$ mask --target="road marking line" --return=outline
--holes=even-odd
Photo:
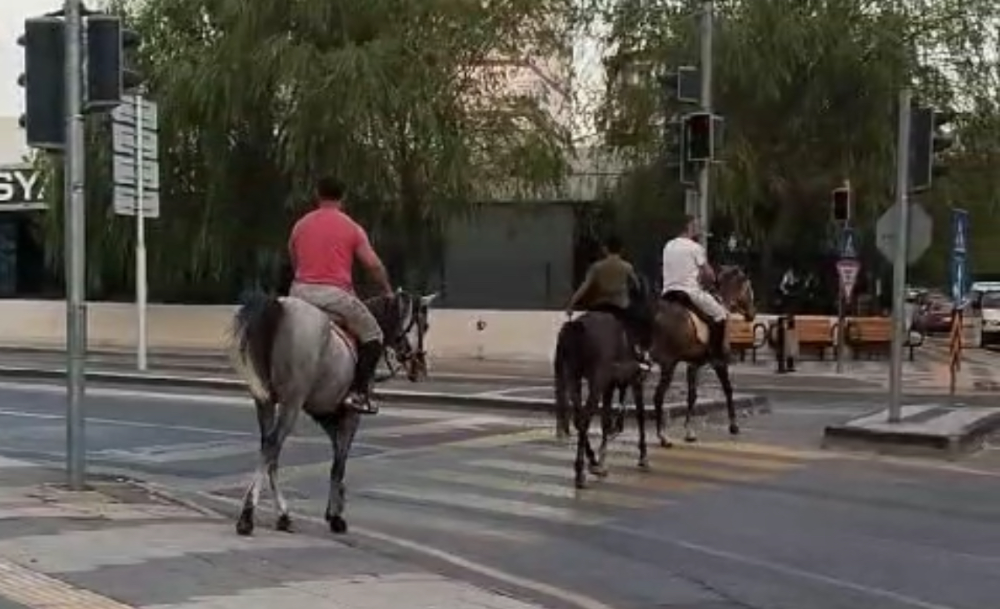
[[[929,602],[893,591],[854,582],[765,559],[684,540],[672,535],[663,535],[652,531],[642,530],[615,524],[605,524],[602,528],[634,537],[655,541],[717,558],[752,566],[795,578],[808,580],[873,596],[892,600],[898,603],[922,609],[957,609],[953,607]]]
[[[552,437],[552,431],[548,428],[536,428],[526,430],[508,433],[495,434],[482,437],[444,443],[439,445],[451,448],[494,448],[546,439]]]
[[[87,417],[89,423],[144,429],[155,429],[186,432],[235,437],[259,438],[259,433],[195,426],[177,425],[95,417]],[[7,417],[45,420],[65,420],[65,415],[3,409],[0,409],[0,417],[7,416]],[[324,437],[316,436],[294,435],[289,438],[290,442],[328,445],[330,441]]]
[[[699,440],[696,446],[688,448],[681,448],[681,450],[697,450],[702,449],[730,453],[743,453],[781,459],[804,460],[830,460],[836,458],[831,454],[815,450],[792,448],[775,445],[737,441],[707,441]]]
[[[652,478],[691,479],[689,478],[705,479],[715,482],[747,482],[760,480],[767,477],[766,473],[748,471],[744,468],[741,472],[737,463],[732,464],[732,469],[725,469],[703,465],[697,462],[670,461],[669,459],[654,459],[650,457],[651,465],[657,466],[643,473],[646,479]],[[608,451],[606,459],[609,466],[636,468],[638,455]],[[559,460],[567,458],[567,454],[553,450],[543,450],[532,453],[543,459]],[[610,477],[614,477],[613,471]]]
[[[34,609],[135,609],[130,606],[37,572],[29,570],[14,563],[0,559],[0,596]]]
[[[470,560],[457,554],[445,551],[413,540],[363,527],[352,526],[351,534],[391,545],[433,558],[487,578],[556,599],[580,609],[615,609],[595,599],[539,581],[506,572],[490,566]],[[242,505],[240,500],[217,496],[203,491],[200,496],[209,501],[224,503],[237,508]],[[327,523],[320,518],[303,515],[297,518],[326,527]]]
[[[403,486],[380,486],[355,490],[355,496],[371,499],[408,500],[417,503],[428,503],[441,506],[462,508],[471,510],[568,524],[587,525],[595,525],[606,519],[590,515],[576,509],[563,508],[522,501],[492,497],[471,493],[444,491],[434,491]]]
[[[548,483],[535,480],[529,481],[521,481],[497,475],[467,473],[449,470],[416,471],[416,477],[431,479],[442,482],[491,490],[495,490],[569,500],[585,504],[589,503],[607,506],[640,509],[666,504],[670,501],[648,499],[633,495],[628,495],[612,492],[599,488],[580,490],[573,488],[568,481],[562,484]]]
[[[684,463],[699,463],[725,465],[741,470],[759,470],[763,472],[781,472],[790,470],[805,465],[788,461],[780,461],[755,458],[742,458],[737,455],[731,455],[690,450],[678,450],[670,449],[667,453],[652,451],[649,457],[652,465],[658,465],[668,468],[685,467]],[[609,449],[607,457],[615,462],[634,461],[638,459],[638,452],[634,450],[621,450]],[[543,450],[536,453],[549,458],[558,458],[565,455],[561,451],[549,450]],[[654,456],[653,452],[659,453]]]
[[[619,471],[615,470],[606,478],[599,483],[601,487],[620,487],[637,489],[641,491],[655,491],[682,492],[712,488],[713,484],[674,477],[655,472],[637,472]],[[471,463],[471,465],[488,469],[494,469],[524,476],[525,481],[531,476],[556,478],[569,481],[573,477],[572,455],[562,455],[566,465],[561,466],[496,459],[478,460]]]

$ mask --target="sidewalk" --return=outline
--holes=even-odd
[[[736,362],[731,368],[735,386],[748,390],[761,389],[816,391],[834,391],[883,390],[888,386],[889,368],[887,359],[845,361],[843,372],[837,375],[835,361],[798,360],[794,374],[777,374],[775,362],[767,360],[751,363]],[[549,385],[553,376],[550,362],[530,360],[435,359],[431,352],[429,366],[429,382],[453,385],[467,383],[488,383],[502,380]],[[236,378],[231,365],[223,353],[189,351],[185,352],[153,352],[149,354],[149,370],[154,373],[177,376]],[[948,356],[946,343],[933,340],[920,349],[914,362],[903,361],[904,384],[908,392],[940,392],[948,389]],[[1000,390],[1000,354],[982,349],[970,349],[965,352],[957,386],[961,392],[995,392]],[[65,354],[54,350],[0,348],[0,366],[28,368],[61,369],[65,367]],[[122,351],[92,351],[88,356],[88,366],[95,371],[135,372],[136,358],[134,353]],[[715,385],[713,374],[705,372],[702,376],[705,381]],[[675,376],[675,384],[682,378],[678,372]]]
[[[237,537],[231,521],[167,500],[132,483],[108,479],[93,482],[93,490],[77,493],[61,490],[62,472],[20,461],[0,458],[0,608],[29,607],[35,609],[272,609],[283,606],[292,609],[400,609],[542,609],[538,606],[340,543],[326,534],[280,533],[260,525],[254,538]],[[258,518],[271,518],[270,510],[262,509]]]

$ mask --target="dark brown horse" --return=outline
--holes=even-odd
[[[658,438],[663,448],[673,445],[665,431],[666,425],[663,408],[664,399],[678,363],[687,363],[687,409],[685,419],[686,441],[694,442],[697,438],[690,424],[697,397],[697,379],[700,368],[707,364],[713,368],[725,395],[730,433],[736,436],[739,432],[732,395],[733,391],[729,371],[729,347],[726,341],[726,357],[718,361],[709,358],[707,323],[685,302],[684,295],[671,294],[653,305],[656,311],[652,326],[650,356],[660,368],[660,379],[654,393],[654,412]],[[717,275],[718,297],[729,312],[742,314],[749,322],[755,317],[754,294],[749,276],[737,267],[722,267]],[[645,425],[640,424],[640,436]],[[640,410],[636,415],[643,416]],[[642,445],[646,440],[640,439]]]
[[[576,488],[585,488],[587,479],[584,469],[585,457],[591,473],[601,478],[608,474],[604,463],[609,436],[624,426],[624,413],[612,414],[611,405],[614,389],[622,385],[631,387],[635,397],[640,433],[640,464],[647,461],[644,427],[643,373],[631,350],[621,324],[612,313],[593,311],[565,323],[559,332],[554,361],[557,431],[557,437],[569,438],[570,404],[577,435],[577,447],[574,467]],[[589,441],[589,426],[600,403],[601,407],[602,441],[596,455]],[[583,380],[588,384],[588,397],[582,400]]]

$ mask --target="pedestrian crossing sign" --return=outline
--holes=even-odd
[[[853,259],[858,257],[857,255],[856,238],[853,229],[849,228],[845,228],[842,234],[840,252],[840,258]]]

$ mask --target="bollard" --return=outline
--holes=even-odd
[[[775,350],[777,368],[776,373],[783,374],[787,372],[786,366],[787,362],[786,357],[786,316],[782,315],[777,318],[773,327],[774,331],[773,342],[773,346]]]
[[[798,356],[799,347],[795,321],[795,317],[790,315],[786,320],[787,326],[784,335],[786,343],[783,350],[786,360],[786,372],[795,372],[795,363]]]

